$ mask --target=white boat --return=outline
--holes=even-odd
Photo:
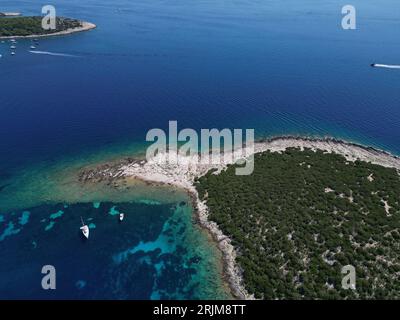
[[[9,48],[13,49],[16,49],[16,46],[13,45]]]
[[[119,220],[122,221],[123,221],[124,217],[124,213],[120,213],[119,216]]]
[[[11,55],[15,55],[15,52],[11,52]]]
[[[31,48],[29,49],[35,49],[37,48],[33,45],[29,47]]]
[[[84,222],[81,216],[82,227],[80,227],[80,230],[82,230],[82,233],[88,240],[89,236],[89,228]]]

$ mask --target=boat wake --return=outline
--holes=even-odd
[[[370,65],[373,67],[380,68],[397,69],[400,69],[400,65],[394,65],[378,64],[374,64]]]
[[[58,53],[45,51],[38,51],[30,50],[29,52],[34,54],[38,54],[54,56],[67,57],[71,57],[76,58],[79,56],[75,55],[62,53]]]

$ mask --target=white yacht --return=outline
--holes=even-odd
[[[14,50],[13,52],[12,50],[11,55],[14,56],[15,54]]]
[[[88,240],[89,236],[89,228],[84,222],[81,216],[82,227],[79,228],[82,230],[82,233]]]
[[[123,221],[124,217],[124,213],[120,213],[119,216],[119,220],[122,221]]]

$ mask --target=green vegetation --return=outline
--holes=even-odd
[[[70,28],[74,28],[81,27],[82,23],[78,20],[69,18],[57,17],[56,22],[56,30],[46,30],[42,28],[42,17],[2,17],[0,20],[0,37],[7,36],[19,36],[38,35],[51,34],[57,32],[64,31]]]
[[[225,234],[229,235],[238,251],[237,261],[242,268],[246,288],[258,298],[299,299],[396,299],[400,298],[400,179],[396,170],[360,161],[348,162],[343,156],[308,150],[289,149],[282,154],[267,152],[255,155],[255,172],[249,176],[236,176],[233,165],[219,175],[211,172],[195,181],[201,199],[205,199],[210,210],[210,219],[216,222]],[[341,284],[342,280],[341,267],[350,264],[356,268],[356,290],[343,290]]]

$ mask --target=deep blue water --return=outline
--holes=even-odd
[[[53,257],[55,264],[70,266],[71,273],[66,274],[62,265],[59,272],[67,278],[55,297],[96,298],[152,298],[162,297],[159,291],[152,289],[157,279],[164,279],[163,284],[168,283],[167,298],[223,297],[216,282],[208,292],[192,289],[190,280],[174,284],[182,262],[174,249],[168,258],[171,264],[163,274],[156,270],[161,258],[158,252],[170,240],[163,238],[155,246],[131,255],[129,261],[118,267],[110,267],[112,257],[120,251],[137,246],[139,240],[157,241],[171,213],[159,207],[130,205],[138,220],[144,219],[145,230],[140,231],[131,222],[122,228],[132,227],[130,234],[116,235],[119,226],[113,226],[115,218],[106,214],[96,222],[97,229],[92,233],[98,240],[81,244],[76,227],[77,217],[95,214],[91,203],[70,204],[76,210],[64,214],[50,230],[44,231],[43,217],[56,212],[62,204],[38,202],[35,208],[25,207],[31,213],[28,225],[17,225],[23,209],[13,215],[1,205],[7,196],[7,209],[12,201],[20,208],[26,193],[31,203],[38,189],[33,188],[21,196],[13,198],[16,176],[19,182],[34,168],[42,168],[35,179],[51,185],[45,168],[72,159],[84,162],[94,154],[117,154],[129,146],[142,144],[149,129],[157,127],[166,128],[169,120],[178,120],[179,128],[255,128],[258,136],[289,134],[332,136],[379,147],[400,155],[400,72],[396,70],[373,69],[371,63],[400,64],[400,3],[396,0],[367,1],[363,0],[351,1],[357,9],[357,30],[345,31],[341,29],[341,9],[344,3],[336,0],[236,0],[114,0],[54,0],[58,15],[80,18],[97,24],[97,30],[64,37],[41,39],[37,50],[71,55],[55,56],[28,53],[30,41],[18,41],[16,57],[10,56],[9,43],[0,43],[0,133],[0,215],[0,235],[10,231],[10,220],[20,232],[4,238],[1,243],[0,297],[16,297],[26,285],[15,281],[24,276],[34,289],[26,296],[42,298],[49,294],[36,288],[39,264],[48,263],[44,256]],[[183,248],[201,247],[205,264],[194,268],[193,279],[201,279],[207,284],[213,281],[211,250],[200,230],[190,230],[196,240],[174,239]],[[27,15],[39,15],[42,3],[36,0],[13,1],[1,0],[1,11],[21,11]],[[100,262],[92,274],[86,272],[96,258]],[[131,278],[141,279],[134,289],[128,285]],[[189,212],[185,227],[191,225]],[[28,265],[24,257],[33,258]],[[187,274],[193,271],[191,266],[187,266]],[[37,248],[33,248],[32,241],[37,241]],[[19,262],[13,271],[13,261]],[[75,258],[66,258],[64,252]],[[181,290],[177,295],[173,288]]]

